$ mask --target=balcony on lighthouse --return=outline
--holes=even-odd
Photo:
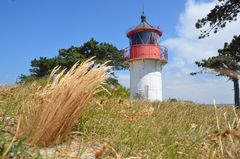
[[[127,32],[127,36],[129,39],[130,47],[125,49],[125,52],[124,57],[127,61],[126,64],[134,60],[147,59],[153,59],[158,60],[165,64],[168,62],[168,51],[166,47],[160,45],[160,37],[162,36],[162,32],[160,31],[159,27],[154,27],[147,23],[146,18],[146,16],[142,15],[141,18],[141,23],[137,26],[133,28],[132,28]]]

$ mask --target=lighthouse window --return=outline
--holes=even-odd
[[[144,31],[146,32],[139,32],[132,35],[131,34],[130,41],[130,45],[145,44],[157,44],[155,45],[159,44],[159,35],[156,33],[152,32],[148,32]]]

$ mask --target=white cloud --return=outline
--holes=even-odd
[[[216,34],[211,34],[210,37],[202,39],[198,39],[199,34],[200,36],[200,31],[195,28],[195,24],[197,20],[205,16],[215,5],[215,1],[211,2],[197,2],[194,0],[188,0],[186,4],[185,11],[180,15],[179,19],[179,23],[176,28],[178,37],[168,39],[163,42],[169,49],[169,54],[173,54],[173,59],[170,59],[169,63],[166,67],[164,71],[164,94],[165,98],[175,97],[177,98],[191,100],[198,102],[205,103],[209,103],[214,97],[220,103],[232,103],[233,99],[232,82],[227,82],[227,78],[216,77],[213,75],[200,75],[192,77],[188,73],[199,70],[200,69],[195,66],[194,62],[211,56],[217,55],[217,50],[223,47],[224,42],[228,42],[232,40],[233,35],[238,34],[239,32],[240,21],[239,20],[230,24],[225,28],[221,30]]]
[[[163,84],[163,94],[165,99],[171,98],[175,98],[185,100],[190,100],[195,102],[208,104],[212,103],[213,99],[216,99],[217,103],[226,104],[234,103],[233,102],[233,96],[232,83],[228,82],[227,78],[224,78],[220,79],[213,76],[215,75],[208,75],[204,77],[206,79],[202,80],[196,79],[196,77],[192,77],[188,75],[182,74],[178,74],[172,75],[175,73],[170,72],[165,74],[164,73]]]
[[[181,58],[185,61],[189,63],[193,63],[194,61],[209,57],[217,54],[218,49],[223,47],[224,42],[228,42],[232,40],[233,35],[238,34],[239,32],[240,21],[235,22],[231,23],[224,29],[219,31],[218,34],[211,34],[210,37],[198,40],[198,36],[200,35],[200,31],[194,27],[197,20],[203,17],[215,6],[216,2],[197,2],[194,0],[187,0],[185,11],[180,15],[179,22],[177,29],[178,37],[168,39],[163,42],[171,51],[174,51],[176,57]]]

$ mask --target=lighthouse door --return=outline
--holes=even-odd
[[[149,98],[149,85],[145,85],[144,90],[144,98],[147,99]]]

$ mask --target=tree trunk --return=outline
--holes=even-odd
[[[239,86],[238,79],[237,78],[233,78],[232,80],[234,84],[234,95],[235,107],[238,108],[239,108]]]

